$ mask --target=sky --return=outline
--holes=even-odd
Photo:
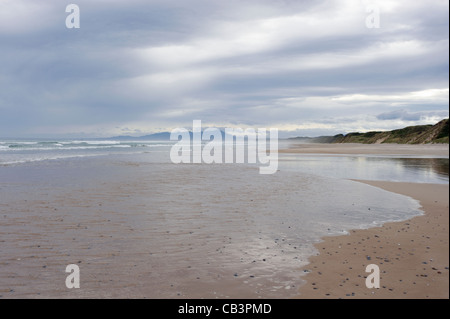
[[[433,124],[449,116],[449,6],[448,0],[413,1],[339,0],[328,1],[314,0],[207,0],[158,0],[154,1],[134,0],[0,0],[0,137],[103,137],[121,135],[137,136],[180,128],[192,128],[193,120],[202,120],[202,127],[278,128],[280,137],[331,135],[358,131],[387,130],[422,124]],[[73,11],[65,12],[70,3],[79,7],[79,28],[68,28],[65,21],[75,22]]]

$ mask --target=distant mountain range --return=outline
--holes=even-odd
[[[156,141],[166,141],[170,140],[170,133],[168,132],[162,132],[160,133],[156,133],[148,135],[138,137],[128,136],[117,136],[109,138],[107,139],[116,140],[146,140],[151,141],[149,140]]]
[[[169,141],[171,133],[169,132],[159,132],[161,133],[156,133],[143,136],[136,137],[130,136],[117,136],[108,138],[108,140],[127,140],[131,141],[132,140],[136,141],[137,140],[158,141]],[[221,135],[222,133],[222,139],[226,134],[224,129],[220,129]],[[192,140],[193,136],[193,135],[192,131],[189,131],[189,134]],[[203,134],[203,129],[202,132]]]
[[[387,143],[410,144],[445,143],[449,143],[449,119],[445,119],[434,125],[425,125],[411,126],[390,131],[374,131],[363,133],[349,133],[345,135],[341,134],[333,136],[305,137],[294,137],[288,139],[300,141],[307,143],[355,143],[374,144]],[[128,136],[117,136],[109,138],[115,140],[138,140],[161,141],[170,141],[170,132],[162,132],[138,137]],[[221,135],[224,135],[223,130]],[[190,133],[192,138],[192,131]]]
[[[445,119],[434,125],[425,125],[411,126],[390,131],[375,131],[363,133],[349,133],[345,135],[341,134],[333,136],[307,137],[299,137],[289,138],[292,140],[296,140],[308,143],[353,143],[376,144],[386,143],[409,144],[449,143],[449,119]]]

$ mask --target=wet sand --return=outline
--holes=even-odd
[[[292,298],[304,282],[301,298],[338,297],[329,293],[345,286],[344,296],[353,293],[361,297],[355,287],[368,291],[364,286],[364,264],[377,262],[382,270],[382,285],[395,280],[386,278],[398,268],[388,272],[386,265],[398,259],[418,257],[419,269],[409,259],[405,262],[414,274],[396,275],[397,280],[427,284],[433,272],[448,291],[448,237],[448,185],[431,185],[431,196],[437,196],[437,204],[429,196],[430,206],[441,204],[442,198],[447,200],[445,214],[447,221],[438,226],[430,221],[425,230],[412,224],[403,226],[407,231],[390,229],[372,236],[381,241],[365,247],[368,232],[362,231],[364,237],[349,248],[348,258],[334,253],[338,248],[321,253],[320,267],[331,266],[331,270],[320,270],[313,263],[303,268],[313,270],[308,276],[298,276],[298,268],[307,264],[307,257],[314,253],[312,243],[328,233],[343,233],[332,217],[351,214],[349,207],[358,217],[370,207],[376,207],[377,198],[383,198],[383,207],[394,207],[387,213],[405,208],[409,201],[402,202],[403,197],[364,185],[340,179],[324,179],[318,176],[284,171],[269,176],[259,175],[256,168],[242,166],[210,165],[174,165],[150,161],[151,155],[62,160],[2,168],[0,214],[1,221],[0,236],[0,298]],[[81,289],[73,290],[65,288],[65,266],[74,263],[81,268]],[[408,239],[399,242],[402,233],[413,235],[413,251],[405,249]],[[339,236],[326,239],[340,241],[353,236]],[[419,187],[417,196],[409,194],[415,198],[425,194]],[[425,247],[425,253],[419,253],[417,247]],[[324,202],[323,193],[333,200]],[[430,296],[437,288],[432,282]],[[368,261],[364,249],[371,253]],[[336,284],[335,279],[346,280]],[[313,291],[304,293],[303,288]],[[413,295],[412,289],[406,292]]]
[[[150,162],[147,153],[140,156],[115,156],[42,162],[0,168],[0,189],[2,197],[0,204],[0,298],[238,298],[293,298],[304,281],[297,271],[315,251],[312,244],[328,234],[341,234],[346,230],[371,222],[376,211],[380,223],[395,210],[398,221],[420,213],[416,203],[397,195],[348,181],[286,171],[271,175],[260,175],[256,167],[244,165],[180,165]],[[70,264],[77,264],[81,270],[80,289],[67,289],[65,267]],[[377,207],[378,198],[383,198],[383,207]],[[324,192],[332,201],[323,201]],[[372,213],[367,212],[367,207],[373,207]]]

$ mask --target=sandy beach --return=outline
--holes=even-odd
[[[299,298],[414,298],[418,299],[429,298],[449,298],[449,184],[431,184],[376,181],[355,181],[378,187],[388,191],[412,197],[420,202],[425,214],[403,222],[387,223],[382,226],[365,230],[352,230],[349,235],[341,236],[325,237],[323,242],[315,245],[319,253],[309,259],[310,264],[302,268],[307,283],[300,288]],[[371,152],[371,154],[381,152],[385,154],[402,152],[432,155],[448,154],[448,145],[384,145],[368,146],[346,145],[339,149],[339,145],[311,146],[305,148],[303,145],[297,149],[299,153],[310,151],[321,153]],[[370,264],[377,264],[380,269],[380,289],[367,288],[365,282],[367,275],[366,266]]]
[[[449,73],[449,2],[441,0],[421,1],[408,6],[406,1],[291,1],[108,1],[0,0],[0,79],[0,299],[175,299],[173,308],[157,300],[152,312],[195,317],[233,314],[277,316],[286,310],[300,316],[302,299],[377,298],[449,298]],[[372,289],[365,284],[372,277],[365,267],[374,264],[381,270],[381,287]],[[275,300],[287,300],[288,307],[276,305]]]
[[[77,157],[0,166],[0,189],[2,196],[0,204],[0,298],[10,299],[23,298],[277,298],[286,299],[299,298],[380,297],[384,290],[388,297],[448,296],[448,180],[437,178],[439,172],[448,171],[448,164],[434,164],[434,158],[422,158],[420,163],[408,163],[408,159],[389,157],[374,160],[375,156],[309,156],[285,154],[275,175],[260,175],[257,167],[249,165],[176,165],[165,159],[167,148],[155,152],[112,154],[105,156]],[[377,263],[382,271],[381,285],[386,287],[372,292],[364,286],[365,264]],[[424,174],[441,184],[394,183],[353,181],[393,176],[414,178],[423,182]],[[65,286],[68,264],[78,264],[81,274],[81,288],[73,290]],[[345,235],[348,230],[365,228],[391,221],[403,221],[422,214],[418,201],[394,191],[419,199],[427,214],[409,221]],[[343,176],[332,175],[333,171],[343,171]],[[349,178],[350,171],[361,173]],[[324,237],[324,242],[313,248]]]
[[[286,149],[279,150],[279,153],[315,154],[366,154],[389,155],[415,155],[444,156],[448,157],[449,153],[449,144],[443,144],[416,145],[408,144],[356,144],[352,143],[340,144],[336,144],[300,143],[293,140],[287,142],[289,143]]]
[[[271,298],[292,299],[304,282],[298,271],[315,251],[313,245],[324,236],[338,234],[365,224],[370,224],[376,219],[380,223],[387,219],[403,220],[420,214],[418,203],[402,196],[349,181],[284,170],[272,175],[260,175],[257,168],[246,165],[179,165],[163,162],[158,155],[167,152],[56,160],[0,167],[0,188],[2,195],[0,206],[1,225],[0,230],[0,298],[219,298],[224,299]],[[81,273],[80,289],[66,288],[66,267],[69,263],[78,265]],[[323,201],[324,192],[330,200]],[[381,197],[384,205],[377,205]]]
[[[448,185],[383,182],[364,181],[365,183],[419,199],[426,214],[404,222],[388,223],[380,227],[364,230],[352,230],[348,236],[326,237],[324,241],[316,245],[320,255],[311,258],[308,266],[304,267],[302,271],[312,271],[305,277],[307,284],[300,289],[300,298],[449,298],[449,252]],[[365,271],[367,264],[377,264],[380,268],[380,289],[368,289],[365,285],[365,277],[369,274]]]

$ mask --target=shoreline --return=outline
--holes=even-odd
[[[322,242],[315,245],[319,255],[309,257],[309,264],[300,270],[307,273],[303,279],[307,281],[299,290],[298,298],[307,299],[339,298],[374,299],[401,299],[449,298],[449,209],[448,184],[427,184],[379,181],[368,181],[354,180],[359,182],[411,197],[419,201],[425,214],[405,221],[386,223],[379,227],[349,231],[349,235],[324,237]],[[380,289],[370,289],[365,286],[366,268],[370,264],[377,264],[380,269]]]
[[[368,144],[346,143],[341,144],[313,143],[301,143],[292,141],[287,148],[279,150],[279,153],[306,154],[334,155],[338,154],[343,155],[360,155],[364,154],[379,155],[415,155],[424,156],[449,157],[449,144]]]
[[[307,265],[301,268],[302,278],[307,282],[299,288],[297,298],[306,299],[343,298],[366,299],[400,299],[449,298],[449,184],[430,184],[403,182],[352,180],[383,189],[387,191],[407,196],[419,201],[425,214],[404,221],[396,222],[389,222],[375,228],[350,230],[348,235],[327,236],[322,238],[322,241],[314,245],[318,254],[310,257]],[[294,142],[286,149],[280,150],[280,153],[285,153],[328,156],[358,154],[423,156],[444,157],[449,158],[449,144],[410,145],[406,144],[305,144]],[[380,269],[380,289],[368,289],[364,283],[368,274],[365,270],[368,264],[377,264]]]
[[[369,203],[375,208],[383,197],[391,209],[403,211],[410,201],[368,186],[359,188],[356,182],[322,179],[310,174],[293,176],[288,172],[281,172],[279,177],[258,178],[254,168],[242,166],[233,169],[218,165],[167,165],[148,155],[121,154],[85,160],[69,160],[0,169],[4,199],[2,206],[3,239],[0,298],[140,298],[297,298],[299,289],[308,288],[310,276],[319,270],[322,274],[312,289],[321,288],[318,295],[307,293],[307,298],[335,298],[327,290],[345,286],[344,295],[361,294],[347,285],[347,277],[364,288],[365,260],[356,260],[352,249],[341,271],[336,274],[342,255],[330,256],[324,253],[323,266],[332,266],[324,270],[313,269],[311,274],[303,277],[299,270],[314,252],[310,244],[297,248],[290,239],[309,231],[309,213],[332,213],[319,221],[331,222],[337,211],[345,214],[350,200],[359,198],[356,216]],[[64,266],[74,263],[82,265],[82,290],[66,290]],[[443,231],[447,239],[446,245],[426,244],[432,248],[442,246],[447,249],[447,271],[436,265],[437,258],[423,266],[447,273],[446,281],[441,280],[448,292],[448,227]],[[400,256],[389,256],[400,247],[392,247],[382,255],[370,255],[371,261],[390,274],[383,264]],[[303,208],[305,218],[297,219],[298,207]],[[283,216],[276,214],[281,205],[286,212]],[[448,181],[445,196],[447,200],[447,226],[448,222]],[[387,234],[375,234],[385,243]],[[316,234],[308,243],[323,239]],[[350,273],[348,267],[356,268],[358,273]],[[366,252],[359,252],[357,256],[366,257]],[[421,186],[418,193],[423,196],[424,190]],[[346,282],[332,283],[337,278]],[[324,201],[324,194],[328,196],[332,200]],[[387,281],[383,272],[382,285]],[[180,196],[166,196],[173,192]],[[396,277],[404,282],[408,278]],[[364,236],[360,241],[367,244]],[[431,190],[433,196],[439,192]]]

